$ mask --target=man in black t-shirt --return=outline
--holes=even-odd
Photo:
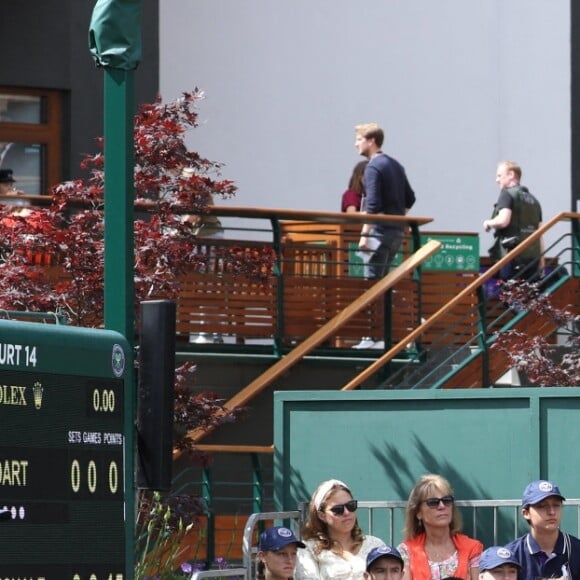
[[[526,187],[520,185],[521,169],[519,165],[511,161],[503,161],[498,164],[496,176],[496,181],[501,189],[498,201],[495,205],[492,218],[484,221],[483,226],[486,231],[495,230],[496,246],[499,250],[499,258],[506,254],[538,229],[542,220],[542,211],[539,202],[529,191]],[[542,242],[540,240],[533,244],[500,271],[500,277],[505,280],[516,277],[532,281],[537,279],[544,265]]]

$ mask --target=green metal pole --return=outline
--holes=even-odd
[[[487,338],[487,323],[486,318],[487,308],[487,304],[484,287],[480,285],[477,289],[478,304],[477,308],[478,314],[478,320],[477,324],[478,328],[478,345],[482,350],[481,354],[482,360],[482,388],[491,387],[489,369],[490,371],[489,348]]]
[[[282,338],[285,334],[285,328],[284,279],[281,266],[282,256],[281,227],[278,217],[272,217],[271,221],[273,237],[273,246],[276,256],[276,260],[274,266],[274,274],[277,278],[276,306],[277,312],[277,322],[276,331],[274,339],[274,355],[278,357],[282,356]]]
[[[118,331],[125,336],[133,353],[135,331],[134,326],[134,245],[133,234],[134,212],[133,107],[134,96],[133,71],[104,68],[105,197],[104,308],[106,329]],[[125,383],[125,533],[126,559],[126,578],[132,578],[134,574],[135,494],[134,485],[134,427],[136,386],[132,359],[127,366],[127,375]]]
[[[258,513],[263,511],[263,482],[260,458],[259,453],[251,453],[253,484],[252,482],[253,494],[252,505],[254,513]],[[264,522],[260,521],[258,525],[258,530],[260,533],[264,531]]]
[[[125,335],[130,344],[134,344],[134,249],[133,234],[134,208],[133,174],[134,170],[133,147],[133,72],[116,69],[105,69],[105,246],[105,328],[115,330]]]
[[[580,224],[577,219],[573,219],[571,224],[572,230],[572,250],[573,254],[572,265],[572,276],[576,277],[580,277]]]
[[[205,466],[202,472],[202,498],[204,501],[207,517],[206,557],[206,569],[210,569],[215,559],[215,516],[212,503],[213,493],[212,473],[209,467]]]

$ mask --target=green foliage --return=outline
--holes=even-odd
[[[195,518],[185,524],[184,518],[178,516],[169,504],[163,501],[160,492],[155,492],[151,495],[145,491],[141,491],[136,529],[136,549],[135,580],[142,580],[150,579],[169,580],[185,577],[179,566],[179,559],[181,543],[190,529],[195,525]]]

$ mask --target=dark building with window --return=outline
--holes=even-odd
[[[2,30],[0,36],[0,47],[4,56],[0,72],[0,167],[13,169],[18,188],[28,194],[44,194],[53,184],[80,176],[79,164],[84,153],[94,153],[97,149],[95,139],[103,134],[103,71],[95,66],[88,47],[88,34],[91,15],[97,0],[32,0],[26,3],[15,0],[2,0]],[[135,73],[135,106],[153,100],[158,93],[159,64],[158,27],[158,0],[143,0],[142,33],[143,53],[141,63]]]

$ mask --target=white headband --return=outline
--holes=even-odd
[[[320,484],[312,499],[313,504],[318,512],[324,500],[333,487],[343,487],[350,492],[348,486],[343,482],[339,480],[335,479],[330,479]]]

